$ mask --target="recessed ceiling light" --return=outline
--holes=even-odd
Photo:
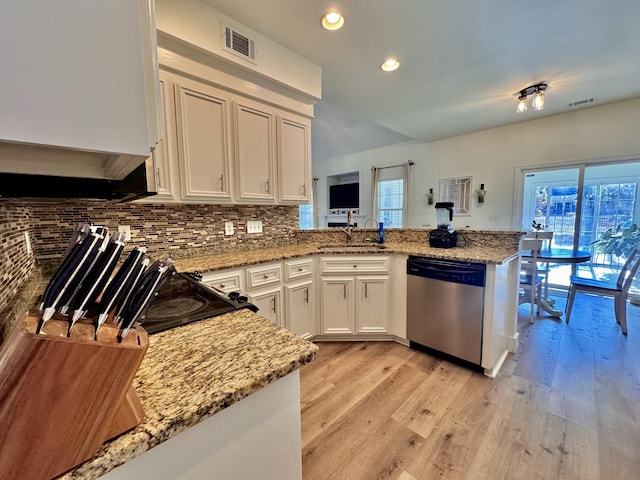
[[[385,71],[393,71],[397,69],[398,69],[400,64],[398,60],[394,58],[389,58],[381,65],[381,69]]]
[[[336,30],[341,28],[344,24],[344,17],[338,12],[334,11],[330,11],[323,16],[321,22],[323,27],[328,30]]]

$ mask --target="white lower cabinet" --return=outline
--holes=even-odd
[[[246,269],[246,278],[247,292],[250,302],[256,305],[259,309],[258,314],[270,320],[280,326],[284,326],[284,317],[282,311],[282,263],[255,265]]]
[[[334,277],[321,277],[321,304],[322,334],[346,334],[353,335],[355,331],[354,327],[355,321],[355,311],[354,292],[355,282],[354,278]]]
[[[284,285],[285,303],[285,326],[295,334],[305,339],[313,338],[316,334],[315,322],[313,312],[313,283],[311,279],[305,281]]]
[[[249,301],[259,308],[258,314],[266,318],[271,321],[276,325],[283,326],[282,303],[282,286],[262,290],[249,294]]]
[[[389,276],[369,277],[356,277],[356,331],[358,334],[379,333],[388,333],[389,307]]]
[[[243,270],[230,270],[228,271],[204,273],[201,281],[207,285],[215,289],[223,292],[227,294],[231,292],[244,292],[243,275]]]
[[[385,256],[371,256],[347,257],[333,256],[322,258],[321,295],[320,303],[321,331],[323,335],[346,335],[389,334],[389,258]]]

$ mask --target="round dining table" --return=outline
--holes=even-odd
[[[574,264],[588,262],[591,258],[591,251],[578,248],[571,248],[553,247],[539,250],[537,256],[537,261],[541,263],[568,264]],[[560,317],[563,312],[552,307],[555,302],[543,297],[540,300],[540,305],[542,309],[554,317]],[[523,254],[522,258],[526,260],[530,260],[533,258],[529,255]]]
[[[541,249],[538,253],[537,258],[539,262],[567,264],[574,264],[588,262],[591,258],[591,253],[590,251],[578,248],[572,248],[552,247],[554,248]],[[527,258],[525,255],[523,258]]]

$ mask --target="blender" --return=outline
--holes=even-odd
[[[429,243],[430,247],[439,248],[451,248],[456,246],[457,242],[457,234],[452,225],[454,206],[454,202],[437,202],[435,205],[437,225],[437,229],[431,231],[429,235]]]

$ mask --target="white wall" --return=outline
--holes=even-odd
[[[412,226],[432,225],[436,222],[433,206],[427,206],[426,193],[432,187],[437,201],[439,179],[448,177],[473,176],[472,189],[476,190],[482,182],[488,192],[483,205],[472,199],[471,216],[454,218],[454,225],[493,228],[520,228],[512,224],[516,172],[517,168],[587,162],[596,160],[640,158],[640,135],[637,127],[640,123],[640,98],[524,122],[427,143],[401,144],[349,155],[313,165],[313,175],[318,178],[318,200],[321,225],[327,206],[325,176],[358,169],[361,173],[361,215],[369,215],[370,168],[398,164],[411,160],[415,161],[411,221]]]
[[[207,51],[240,67],[258,74],[317,99],[321,97],[321,71],[320,67],[210,7],[196,0],[155,0],[157,29]],[[223,49],[223,24],[232,27],[242,34],[256,40],[257,64],[252,63]]]

